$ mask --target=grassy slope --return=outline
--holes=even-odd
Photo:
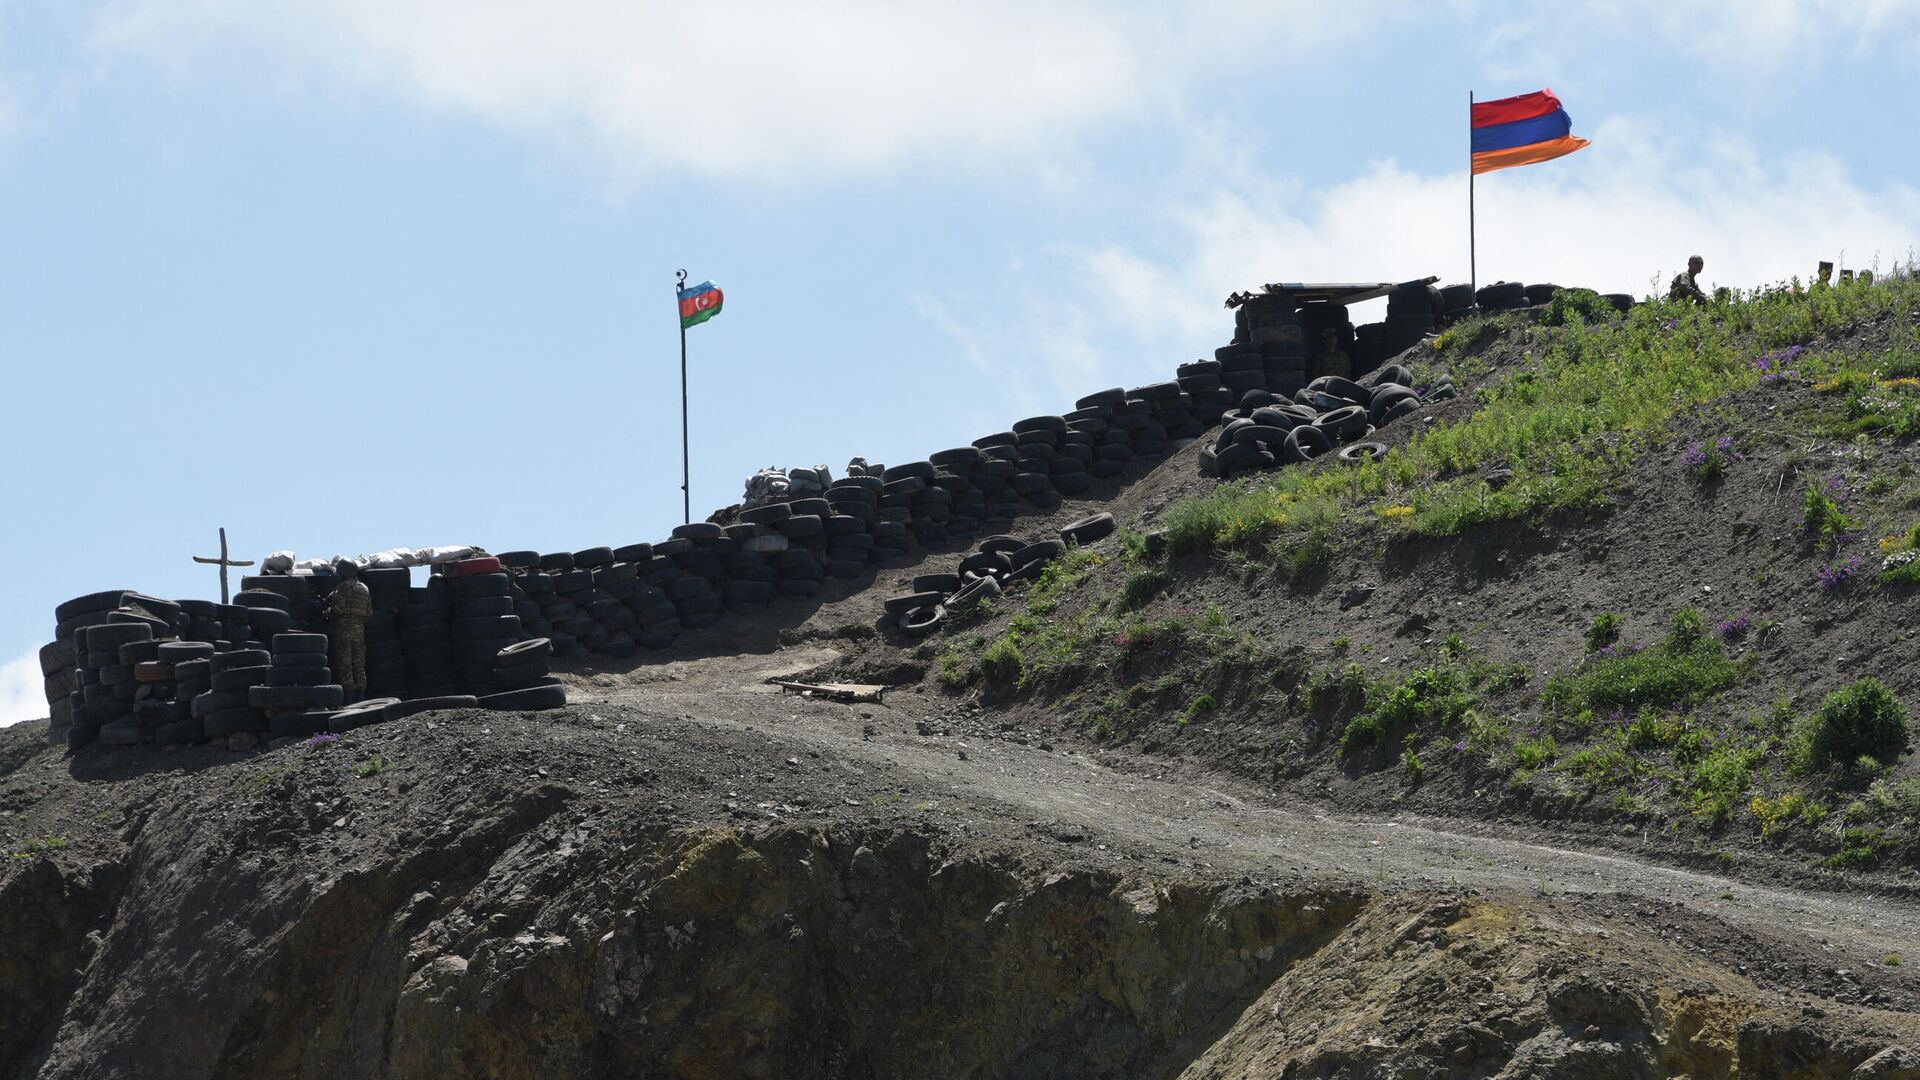
[[[1217,708],[1262,724],[1300,725],[1280,754],[1340,764],[1349,776],[1397,775],[1411,788],[1450,778],[1457,792],[1495,781],[1534,795],[1534,813],[1616,821],[1622,829],[1660,828],[1799,845],[1836,867],[1912,864],[1920,847],[1920,777],[1898,766],[1907,736],[1849,741],[1861,726],[1893,731],[1898,700],[1787,706],[1793,687],[1767,687],[1746,645],[1771,629],[1739,618],[1714,626],[1692,609],[1628,613],[1636,625],[1671,619],[1663,635],[1645,648],[1618,641],[1615,621],[1596,617],[1584,651],[1541,678],[1521,664],[1480,659],[1475,646],[1454,634],[1410,668],[1371,672],[1337,635],[1322,653],[1278,649],[1213,605],[1184,609],[1156,600],[1202,552],[1212,575],[1258,566],[1298,579],[1335,555],[1434,538],[1474,539],[1512,523],[1556,521],[1573,530],[1607,508],[1650,454],[1667,454],[1694,483],[1714,484],[1762,441],[1811,437],[1861,447],[1906,445],[1920,430],[1919,282],[1905,278],[1802,295],[1771,291],[1704,309],[1652,303],[1615,318],[1570,297],[1538,320],[1494,317],[1448,331],[1434,366],[1470,373],[1483,350],[1503,341],[1525,358],[1478,389],[1478,408],[1461,421],[1419,434],[1374,465],[1280,470],[1173,504],[1161,519],[1176,562],[1148,558],[1135,536],[1120,557],[1073,553],[1031,590],[949,632],[938,675],[948,687],[1062,703],[1097,733],[1158,748]],[[1903,477],[1865,477],[1858,492],[1816,481],[1804,495],[1805,540],[1842,579],[1834,588],[1877,587],[1898,604],[1920,561],[1880,572],[1881,559],[1914,550],[1920,526],[1874,496],[1900,488]],[[1730,421],[1726,438],[1672,443],[1675,418],[1719,410]],[[1741,422],[1732,402],[1761,395],[1774,435]]]

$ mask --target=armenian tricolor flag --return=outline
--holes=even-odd
[[[723,302],[723,292],[709,279],[691,287],[678,289],[679,310],[683,330],[702,323],[720,312]]]
[[[1552,160],[1590,145],[1588,140],[1570,136],[1571,120],[1559,100],[1549,89],[1538,92],[1486,102],[1471,103],[1471,170],[1474,175],[1507,168]]]

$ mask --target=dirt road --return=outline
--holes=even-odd
[[[873,784],[850,782],[864,772],[901,773],[920,778],[917,790],[947,793],[924,810],[961,823],[990,820],[1001,826],[1021,824],[1053,839],[1084,845],[1089,857],[1238,874],[1259,881],[1306,877],[1350,880],[1369,889],[1436,887],[1603,902],[1608,910],[1698,936],[1700,922],[1726,925],[1754,938],[1718,943],[1734,954],[1757,941],[1793,939],[1841,972],[1876,966],[1892,953],[1920,958],[1920,904],[1909,898],[1802,890],[1655,864],[1620,854],[1572,850],[1502,834],[1486,825],[1410,816],[1353,818],[1282,805],[1219,776],[1178,774],[1159,780],[1099,759],[1099,749],[1022,745],[1019,741],[937,733],[945,703],[906,693],[881,705],[849,705],[781,693],[763,679],[804,670],[833,655],[817,647],[753,656],[681,662],[648,672],[645,685],[583,688],[582,704],[598,700],[654,715],[766,736],[776,753],[813,752],[840,764],[853,792]],[[1912,976],[1892,980],[1912,994]]]

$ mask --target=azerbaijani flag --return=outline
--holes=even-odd
[[[723,292],[709,279],[691,287],[678,290],[679,311],[683,330],[704,322],[720,312],[723,302]]]
[[[1475,175],[1507,168],[1543,162],[1566,155],[1590,145],[1588,140],[1570,136],[1571,120],[1552,90],[1543,91],[1471,105],[1471,171]]]

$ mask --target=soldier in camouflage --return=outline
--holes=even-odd
[[[366,660],[365,627],[372,613],[371,595],[366,585],[358,580],[359,567],[343,558],[335,565],[339,581],[329,598],[325,612],[329,622],[334,675],[345,691],[346,702],[360,701],[366,690]]]
[[[1697,304],[1706,305],[1709,299],[1696,282],[1697,275],[1704,269],[1704,262],[1701,256],[1695,255],[1689,258],[1687,271],[1675,276],[1671,285],[1668,300],[1691,300]]]

